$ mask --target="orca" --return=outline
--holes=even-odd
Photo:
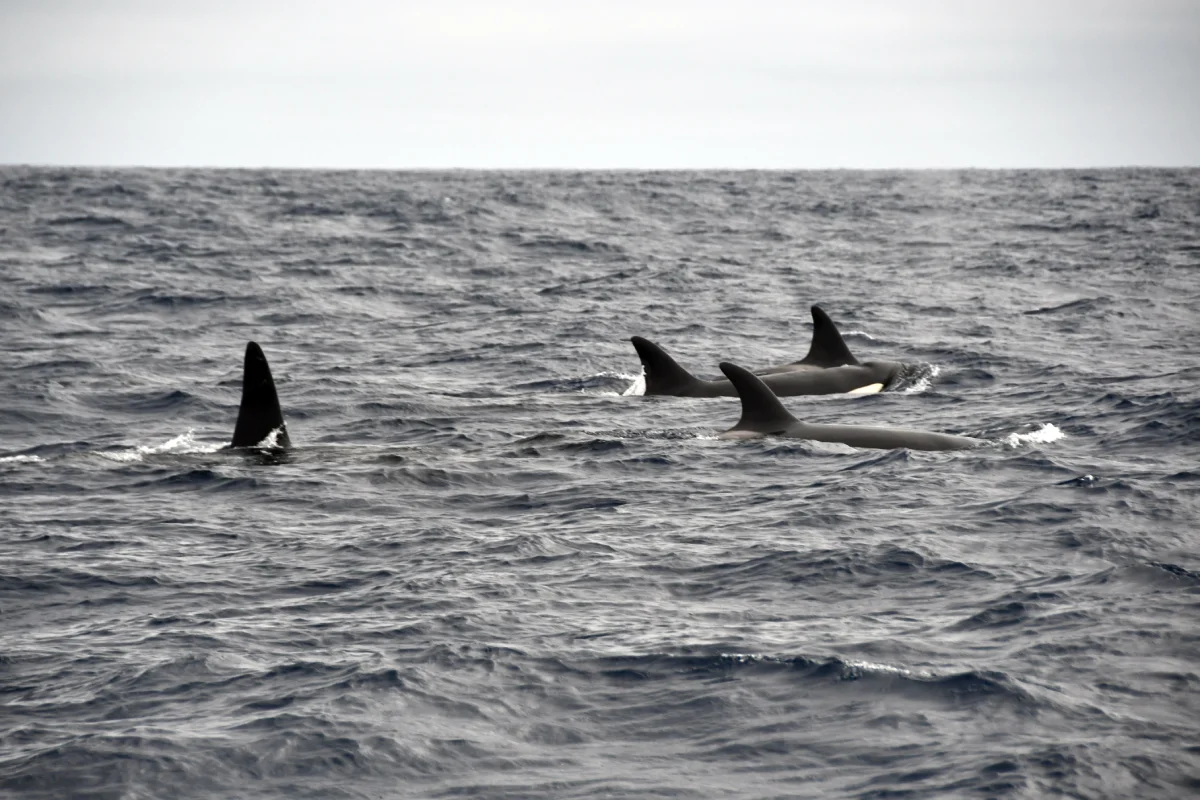
[[[845,393],[871,393],[884,390],[897,380],[904,366],[897,362],[879,361],[859,362],[849,350],[835,324],[819,306],[813,304],[811,308],[814,324],[813,338],[808,354],[799,361],[755,371],[778,396],[815,395]],[[709,381],[697,378],[680,365],[662,347],[640,336],[630,338],[642,363],[646,387],[645,396],[734,397],[738,394],[729,380],[723,379]]]
[[[275,385],[265,354],[257,343],[250,341],[246,347],[244,365],[241,401],[230,448],[245,448],[268,447],[272,449],[285,449],[291,446],[290,440],[280,406]]]
[[[821,307],[814,304],[810,309],[813,320],[813,334],[808,353],[798,361],[787,364],[755,370],[755,374],[762,375],[784,372],[828,368],[846,365],[856,365],[860,363],[851,352],[843,339],[837,326]]]
[[[720,368],[738,392],[742,405],[741,417],[734,427],[720,434],[719,439],[743,439],[773,436],[846,444],[854,447],[885,449],[903,448],[934,451],[954,450],[974,448],[986,444],[983,440],[956,435],[906,429],[838,424],[819,424],[802,422],[788,412],[763,379],[746,369],[730,362],[721,362]]]

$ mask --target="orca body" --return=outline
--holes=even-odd
[[[777,396],[821,395],[828,394],[881,391],[896,381],[902,370],[902,364],[895,362],[878,361],[823,368],[813,367],[780,371],[763,371],[761,378]],[[697,378],[681,366],[659,346],[641,337],[634,336],[631,340],[643,364],[646,386],[645,395],[693,397],[736,397],[737,391],[729,379],[705,380]]]
[[[278,449],[287,448],[291,445],[279,403],[276,389],[267,360],[261,348],[257,343],[250,341],[246,347],[240,408],[230,448],[251,448],[261,446],[275,433],[269,446]]]
[[[729,362],[721,362],[720,368],[738,392],[742,406],[741,417],[735,426],[721,434],[719,438],[738,439],[774,436],[846,444],[854,447],[885,449],[903,448],[934,451],[966,449],[977,447],[984,443],[982,440],[950,434],[884,427],[830,424],[813,424],[802,422],[788,412],[763,379],[746,369]]]
[[[896,381],[902,370],[901,363],[883,361],[859,362],[849,350],[835,324],[818,305],[811,306],[814,325],[813,337],[808,354],[799,361],[755,371],[777,396],[792,396],[881,391]],[[719,379],[710,381],[697,378],[680,365],[660,346],[642,337],[634,336],[631,340],[643,365],[647,396],[720,397],[735,397],[738,393],[729,380]]]

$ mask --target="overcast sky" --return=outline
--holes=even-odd
[[[0,163],[142,165],[341,167],[817,168],[854,167],[1200,165],[1200,0],[593,0],[392,0],[0,0]]]

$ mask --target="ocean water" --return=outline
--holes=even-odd
[[[864,172],[354,172],[0,168],[0,181],[0,795],[17,798],[692,798],[1189,797],[1200,789],[1200,170]],[[718,441],[739,416],[737,400],[638,397],[639,364],[628,337],[648,336],[704,377],[723,359],[757,367],[797,359],[808,349],[811,303],[830,313],[857,356],[920,364],[920,378],[877,396],[786,399],[800,419],[924,428],[989,439],[982,449],[943,453],[865,450],[793,440]],[[270,360],[295,448],[276,458],[224,452],[236,416],[246,341],[259,341]]]

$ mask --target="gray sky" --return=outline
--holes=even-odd
[[[563,0],[329,0],[0,0],[0,163],[143,165],[341,167],[815,168],[854,167],[1200,165],[1200,0],[599,0],[587,4]]]

